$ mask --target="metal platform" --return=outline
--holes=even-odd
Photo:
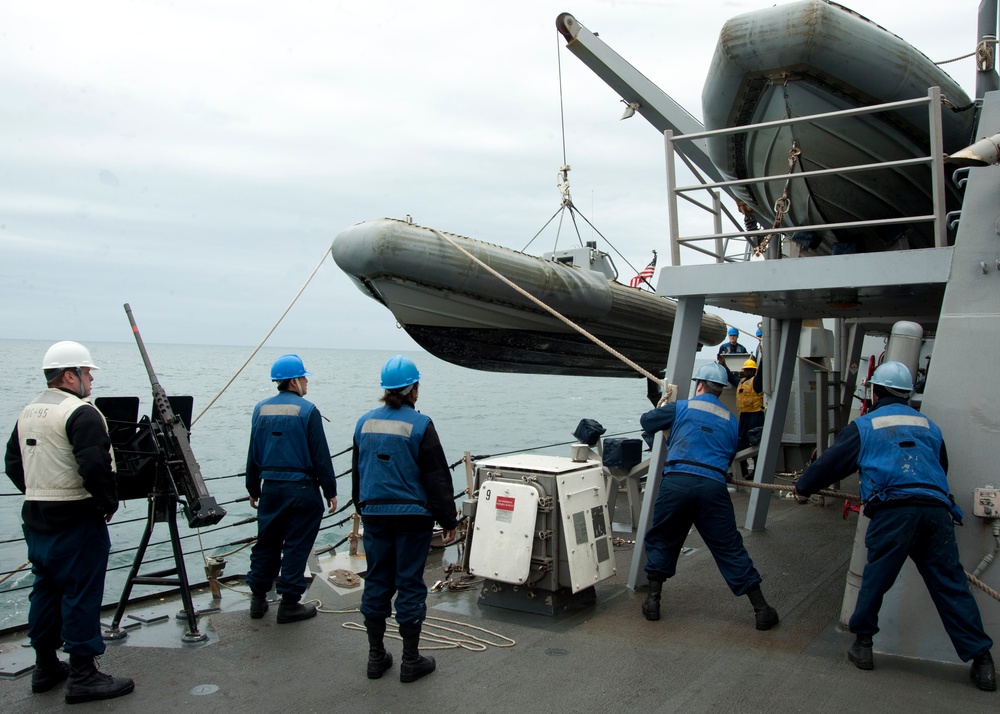
[[[916,250],[737,263],[674,266],[661,269],[657,287],[658,293],[676,298],[704,297],[706,305],[780,320],[832,318],[864,320],[871,330],[887,329],[898,319],[916,320],[930,330],[936,328],[946,285],[950,277],[954,247]]]

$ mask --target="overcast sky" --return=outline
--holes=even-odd
[[[556,174],[564,159],[560,112],[560,68],[565,109],[565,141],[574,201],[625,258],[614,257],[622,274],[647,263],[654,247],[666,258],[667,213],[661,136],[639,116],[622,122],[619,98],[556,39],[555,18],[566,10],[699,118],[700,92],[723,20],[773,3],[747,0],[587,0],[476,2],[185,0],[37,0],[0,4],[0,338],[103,341],[132,340],[122,304],[129,301],[147,342],[252,345],[262,339],[340,231],[358,220],[411,215],[420,224],[521,249],[559,207]],[[414,345],[387,310],[361,294],[329,258],[269,343],[282,346],[411,349]],[[951,1],[945,14],[905,0],[858,0],[847,5],[915,45],[933,60],[949,59],[974,50],[978,0]],[[972,59],[948,67],[970,94],[975,87]],[[531,249],[550,250],[556,234],[548,232]],[[561,247],[577,241],[564,232]]]

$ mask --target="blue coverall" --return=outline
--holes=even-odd
[[[257,404],[254,410],[247,463],[246,486],[249,495],[258,499],[258,538],[251,552],[250,568],[245,581],[255,594],[266,595],[277,577],[275,589],[280,595],[301,596],[307,589],[304,571],[316,538],[324,510],[324,499],[334,499],[337,489],[332,461],[319,410],[310,402],[292,391],[285,390]]]
[[[810,465],[796,483],[796,491],[806,497],[859,470],[860,474],[860,493],[870,520],[865,540],[868,556],[854,613],[849,622],[850,632],[869,637],[879,632],[878,615],[885,595],[895,581],[907,557],[911,558],[919,571],[959,657],[965,662],[991,648],[993,642],[984,630],[979,609],[969,588],[955,538],[952,514],[962,517],[947,494],[947,453],[939,427],[907,405],[906,400],[891,396],[878,399],[873,409],[844,428],[832,446]]]
[[[397,409],[384,406],[367,413],[357,423],[354,439],[352,482],[353,499],[362,516],[364,525],[364,543],[368,566],[360,610],[367,620],[386,620],[392,613],[392,601],[395,594],[396,621],[401,625],[420,625],[425,618],[427,589],[423,576],[435,519],[446,531],[457,527],[452,481],[445,456],[432,420],[406,404]]]
[[[714,558],[721,573],[734,594],[740,597],[762,581],[751,560],[736,525],[735,514],[726,483],[727,470],[736,451],[737,437],[737,419],[714,395],[702,394],[691,399],[668,404],[643,414],[639,421],[645,432],[670,429],[666,462],[651,525],[645,537],[647,560],[645,570],[649,579],[661,581],[674,575],[679,554],[691,526],[695,526]]]

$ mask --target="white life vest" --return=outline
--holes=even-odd
[[[79,408],[96,409],[93,405],[71,394],[56,388],[48,388],[23,409],[17,424],[26,487],[25,500],[44,501],[70,501],[90,498],[91,494],[84,486],[66,429],[69,418]],[[101,418],[107,428],[106,419],[97,411]],[[112,451],[111,458],[114,470],[114,457]]]

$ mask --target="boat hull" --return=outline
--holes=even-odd
[[[398,220],[383,219],[358,223],[337,235],[332,248],[334,260],[364,293],[384,304],[416,342],[431,353],[454,364],[487,371],[588,376],[639,376],[632,368],[495,277],[428,229]],[[480,241],[450,234],[450,238],[505,277],[650,372],[663,374],[676,307],[676,302],[611,281],[597,271],[551,261]],[[725,336],[725,324],[719,317],[705,314],[699,335],[701,344],[718,344]]]
[[[972,105],[968,96],[947,74],[905,41],[848,9],[818,0],[810,0],[737,16],[723,26],[703,92],[703,108],[706,129],[718,129],[924,97],[931,86],[938,86],[949,103],[962,107]],[[788,151],[796,141],[801,151],[795,171],[825,169],[927,156],[931,148],[925,105],[883,113],[792,125],[709,139],[710,158],[730,180],[788,174]],[[790,209],[785,225],[806,225],[932,214],[931,166],[921,165],[793,180],[789,183]],[[931,223],[922,222],[825,233],[812,249],[819,253],[869,252],[891,249],[934,247]],[[975,119],[972,109],[958,112],[943,108],[944,151],[957,151],[970,143]],[[740,187],[738,194],[769,224],[774,218],[774,206],[784,190],[785,180]],[[954,186],[948,181],[949,210],[959,207],[959,197]]]

